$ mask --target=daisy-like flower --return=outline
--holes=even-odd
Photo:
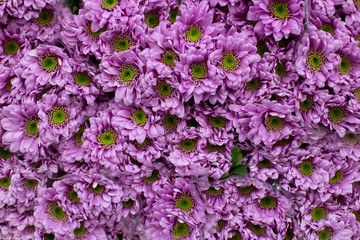
[[[4,115],[1,121],[1,126],[5,131],[2,137],[2,140],[4,144],[8,145],[11,152],[18,152],[32,156],[35,156],[39,154],[44,154],[44,148],[47,144],[40,136],[39,126],[40,119],[38,115],[38,106],[34,103],[29,101],[25,101],[22,105],[10,105],[3,108],[2,113]]]
[[[183,51],[190,47],[198,47],[205,50],[210,50],[214,48],[215,44],[215,40],[218,35],[224,30],[224,23],[214,23],[213,20],[214,10],[209,10],[209,6],[207,2],[201,2],[194,4],[189,1],[185,4],[180,6],[179,10],[182,14],[176,18],[176,22],[171,26],[177,33],[180,38],[180,47],[179,51]]]
[[[71,97],[64,92],[62,92],[57,95],[53,94],[45,95],[39,104],[39,111],[38,115],[40,120],[38,126],[39,131],[39,135],[43,141],[47,143],[47,145],[55,142],[59,142],[60,135],[66,138],[73,136],[72,135],[76,132],[81,120],[82,120],[82,116],[78,114],[81,110],[84,105],[80,102],[76,101],[74,97]]]
[[[66,53],[62,49],[55,46],[47,45],[39,45],[37,48],[27,52],[21,60],[18,67],[14,70],[16,75],[21,78],[26,79],[25,83],[27,91],[31,91],[35,89],[46,86],[58,86],[62,87],[70,81],[71,77],[72,70],[69,62],[69,58]]]
[[[21,1],[17,1],[9,0],[11,1],[6,1],[5,6],[7,12],[10,16],[18,18],[23,18],[28,21],[33,17],[38,17],[39,12],[47,5],[54,5],[58,2],[55,0],[48,0],[32,1],[30,2],[22,0]]]
[[[115,101],[125,103],[123,104],[129,105],[135,103],[141,103],[139,98],[144,86],[144,77],[146,73],[145,64],[134,51],[127,51],[127,52],[115,53],[107,57],[103,58],[100,65],[100,69],[101,73],[96,76],[96,80],[105,92],[110,92],[115,90]]]
[[[111,120],[113,122],[115,129],[119,131],[122,136],[129,136],[129,139],[132,141],[136,140],[139,144],[143,144],[148,136],[149,139],[160,137],[164,135],[164,129],[158,122],[161,118],[158,116],[153,114],[152,111],[147,108],[129,107],[114,104],[112,111],[113,116]]]
[[[245,136],[255,144],[263,143],[266,145],[272,145],[281,140],[295,134],[297,135],[301,132],[297,122],[297,118],[292,115],[292,106],[264,100],[261,104],[255,104],[242,107],[238,105],[230,105],[229,107],[237,120],[233,118],[234,125],[237,129],[237,131],[241,136]]]
[[[270,156],[263,152],[257,152],[250,158],[249,167],[250,171],[249,172],[249,176],[260,180],[265,182],[268,178],[275,179],[277,179],[279,175],[277,168],[281,168],[281,167],[277,159],[270,155]]]
[[[256,47],[252,42],[247,39],[248,36],[244,33],[238,33],[235,27],[231,27],[229,31],[225,34],[220,35],[217,40],[217,50],[210,54],[209,59],[216,64],[217,68],[217,73],[220,78],[224,80],[226,86],[232,89],[237,89],[241,86],[240,83],[242,82],[246,82],[255,74],[256,70],[252,65],[260,60],[260,56],[255,52],[257,51]]]
[[[5,65],[1,65],[0,72],[0,106],[7,105],[11,103],[15,98],[15,95],[13,95],[14,91],[13,92],[12,82],[11,82],[15,75],[13,70],[9,67],[3,66]]]
[[[14,205],[16,202],[15,194],[17,189],[14,185],[19,179],[19,175],[16,172],[16,168],[12,167],[10,163],[6,162],[6,163],[2,165],[0,172],[0,205],[1,207]]]
[[[299,43],[295,57],[295,68],[299,75],[305,78],[305,83],[311,85],[315,85],[321,88],[325,86],[326,79],[336,70],[335,66],[338,62],[339,56],[335,52],[335,46],[339,43],[333,39],[331,35],[323,31],[313,30],[309,31],[304,33],[302,40]]]
[[[205,101],[211,96],[215,95],[218,87],[223,83],[215,74],[215,67],[210,63],[209,54],[205,49],[198,49],[193,47],[189,49],[184,53],[180,55],[180,59],[175,66],[174,71],[181,76],[181,83],[179,87],[179,91],[184,95],[184,100],[187,101],[192,97],[194,98],[195,104],[197,104],[201,101]]]
[[[82,240],[92,239],[97,240],[106,239],[106,235],[105,231],[103,227],[99,226],[96,220],[91,220],[93,221],[79,221],[77,225],[78,227],[74,229],[74,231],[70,234],[71,238]]]
[[[281,40],[283,37],[288,38],[289,34],[293,34],[298,35],[302,32],[303,26],[302,22],[304,17],[303,2],[298,0],[271,0],[267,1],[257,0],[253,0],[254,5],[249,7],[249,11],[247,15],[247,20],[258,21],[254,27],[254,31],[260,35],[265,34],[265,36],[273,35],[274,39],[277,41]]]

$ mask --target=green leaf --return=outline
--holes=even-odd
[[[232,161],[232,166],[238,166],[242,161],[242,154],[240,148],[236,145],[235,145],[232,150],[232,158],[231,163]]]
[[[226,173],[222,175],[220,179],[224,179],[228,177],[229,176],[230,176],[228,172],[226,172]]]
[[[231,167],[229,171],[230,174],[236,174],[243,175],[248,173],[247,168],[243,165],[239,165],[235,167]]]

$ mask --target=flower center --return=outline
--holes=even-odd
[[[311,162],[310,161],[306,161],[302,163],[298,166],[298,167],[301,173],[309,177],[312,175],[313,171],[313,166]]]
[[[93,187],[92,184],[89,188],[91,192],[92,191],[95,195],[99,195],[105,190],[105,186],[99,184],[98,183],[96,187]]]
[[[224,190],[224,188],[220,187],[221,188],[217,189],[216,188],[212,186],[210,187],[206,190],[205,189],[205,193],[211,196],[218,196],[222,195],[222,194]]]
[[[8,41],[3,42],[4,53],[7,55],[15,55],[18,51],[19,47],[18,43],[14,40],[13,39],[9,39]]]
[[[173,23],[176,21],[176,18],[178,14],[178,8],[171,8],[169,12],[169,20],[172,24]]]
[[[206,147],[206,149],[210,152],[224,152],[226,148],[225,145],[213,145],[208,143]]]
[[[91,29],[91,22],[88,22],[87,25],[87,32],[88,36],[89,36],[93,39],[99,39],[101,33],[105,32],[107,29],[108,28],[104,27],[95,32],[94,33]]]
[[[324,24],[318,29],[321,30],[327,32],[331,34],[335,33],[334,32],[334,27],[333,29],[332,25],[328,24]]]
[[[0,148],[0,158],[5,159],[3,160],[7,160],[13,156],[13,153],[4,149],[5,148]]]
[[[227,239],[229,240],[242,240],[243,239],[240,233],[238,231],[230,238]]]
[[[101,133],[99,133],[97,139],[98,139],[98,143],[104,147],[105,148],[110,148],[114,146],[116,144],[117,136],[118,135],[114,130],[110,129],[106,129]]]
[[[240,60],[235,57],[232,52],[226,52],[228,53],[223,53],[224,56],[222,57],[220,61],[221,61],[221,68],[222,68],[226,71],[231,72],[237,69],[239,65]]]
[[[267,197],[262,198],[260,201],[259,207],[262,208],[271,209],[275,209],[277,206],[277,198],[269,196],[265,196]]]
[[[355,216],[357,221],[360,222],[360,210],[356,211],[353,212],[353,213]]]
[[[45,234],[43,235],[44,239],[45,240],[54,240],[55,238],[54,234],[50,233],[49,234]]]
[[[288,7],[286,2],[278,1],[280,2],[273,2],[269,7],[269,9],[274,17],[277,19],[279,19],[283,20],[289,17],[290,15],[290,10]]]
[[[3,177],[5,178],[1,178],[0,181],[0,188],[2,188],[8,190],[10,186],[11,182],[11,178],[9,177]]]
[[[57,70],[59,66],[58,59],[57,57],[50,55],[46,55],[44,59],[40,59],[39,61],[41,68],[47,71],[47,72],[51,72]]]
[[[132,119],[134,123],[136,123],[141,126],[145,125],[148,119],[147,114],[141,109],[135,109],[134,113],[132,115],[131,119]]]
[[[334,177],[330,178],[329,181],[330,184],[336,184],[340,182],[343,178],[343,173],[339,171],[336,171]]]
[[[30,233],[34,233],[36,229],[34,225],[27,225],[24,230],[25,232]]]
[[[216,231],[219,232],[224,228],[227,223],[227,221],[223,220],[219,220],[217,223]]]
[[[345,110],[341,107],[333,107],[329,109],[328,116],[329,120],[335,123],[339,123],[343,121],[345,116]]]
[[[25,135],[28,137],[37,137],[39,133],[38,126],[39,121],[35,119],[27,119],[25,123]]]
[[[173,90],[175,89],[164,80],[163,80],[161,81],[160,81],[156,87],[156,89],[158,92],[158,94],[164,98],[168,98],[172,96],[173,94]]]
[[[114,50],[120,52],[128,50],[130,47],[134,45],[134,39],[126,34],[123,35],[114,37],[111,42],[112,46],[113,46]]]
[[[149,144],[150,146],[151,140],[152,139],[146,138],[145,139],[143,143],[138,143],[135,139],[134,143],[138,149],[143,150],[145,150],[146,149]]]
[[[124,208],[128,208],[132,206],[133,206],[134,202],[134,200],[130,199],[126,201],[122,201],[122,205]]]
[[[294,237],[295,236],[294,233],[293,229],[289,227],[286,232],[285,237],[286,240],[292,240]]]
[[[80,226],[81,227],[74,229],[74,234],[75,238],[79,238],[85,236],[86,232],[87,234],[87,230],[84,226],[82,222]]]
[[[207,66],[205,62],[201,63],[192,63],[190,66],[190,72],[192,77],[196,80],[206,77],[207,73]]]
[[[326,213],[325,209],[320,207],[318,207],[314,208],[311,212],[311,215],[313,220],[318,221],[322,219],[325,219],[326,217]]]
[[[69,114],[67,109],[63,107],[55,107],[50,111],[48,113],[48,118],[50,123],[56,127],[61,127],[66,125],[66,124],[69,120]]]
[[[300,111],[305,112],[306,112],[311,109],[314,103],[313,102],[313,97],[311,95],[307,95],[306,99],[302,102],[300,104]]]
[[[225,127],[227,123],[227,119],[222,117],[210,117],[209,119],[209,123],[214,127],[218,129],[220,128],[224,128]]]
[[[285,76],[286,76],[286,72],[285,65],[281,64],[277,64],[276,68],[275,66],[275,71],[277,75],[281,78]]]
[[[119,81],[125,84],[131,84],[136,80],[139,75],[139,69],[135,66],[127,64],[124,64],[120,69],[120,74],[118,77]]]
[[[189,153],[194,152],[198,149],[197,148],[198,139],[197,138],[195,139],[184,139],[179,142],[179,146],[182,151],[185,152]]]
[[[83,142],[82,137],[85,130],[85,127],[80,127],[80,128],[76,134],[75,135],[75,142],[77,146],[81,146]]]
[[[248,185],[250,186],[242,187],[238,187],[238,192],[243,195],[250,195],[255,189],[256,188],[252,185]]]
[[[156,169],[155,168],[152,172],[151,176],[147,177],[144,177],[144,182],[145,182],[149,184],[151,184],[160,179],[159,175],[159,171]]]
[[[50,215],[51,219],[57,222],[61,221],[64,222],[67,220],[67,215],[65,211],[57,204],[59,203],[54,202],[50,202],[48,205],[48,212]]]
[[[310,69],[310,70],[315,71],[319,71],[322,67],[325,61],[325,59],[320,53],[312,51],[310,51],[307,57],[306,64]]]
[[[264,169],[265,168],[269,168],[273,166],[273,163],[269,160],[266,158],[263,159],[263,160],[257,163],[257,167]]]
[[[73,202],[77,203],[81,201],[80,200],[76,191],[72,188],[71,189],[68,194],[68,198]]]
[[[254,78],[253,79],[247,82],[245,88],[247,90],[251,90],[253,91],[259,89],[259,83],[258,79]]]
[[[185,41],[190,42],[196,43],[196,42],[200,41],[203,35],[203,32],[198,25],[194,25],[196,26],[190,26],[189,30],[185,32]]]
[[[266,231],[266,227],[261,227],[261,225],[257,225],[250,223],[249,224],[249,228],[256,236],[260,236],[265,235]]]
[[[150,28],[154,28],[158,26],[159,24],[159,15],[157,13],[153,12],[148,12],[150,13],[145,13],[145,22],[148,26]]]
[[[177,222],[171,230],[171,237],[174,239],[179,239],[184,238],[190,236],[190,234],[192,230],[190,226],[189,225],[185,223]]]
[[[354,90],[354,94],[357,99],[357,101],[359,101],[360,103],[360,87]]]
[[[330,240],[332,238],[333,234],[331,229],[327,227],[324,230],[320,231],[319,230],[316,234],[318,235],[319,239],[320,240]]]
[[[115,7],[118,3],[118,1],[116,0],[102,0],[101,5],[103,9],[111,10],[115,8]]]
[[[338,71],[342,74],[346,74],[350,73],[352,69],[352,65],[349,57],[345,56],[341,56],[341,61],[339,66],[338,67]]]
[[[286,121],[281,118],[276,116],[268,116],[265,121],[266,128],[270,131],[276,131],[281,130],[284,126]]]
[[[175,208],[178,208],[185,212],[189,212],[190,211],[194,208],[195,204],[193,198],[188,194],[179,194],[176,196],[175,203]]]
[[[77,85],[81,86],[85,86],[89,85],[92,81],[92,79],[88,74],[87,72],[78,72],[80,73],[76,73],[74,78]]]
[[[163,63],[168,66],[171,67],[175,67],[176,63],[175,65],[175,60],[178,61],[179,59],[175,52],[171,50],[167,50],[167,51],[163,53],[162,58]]]
[[[177,119],[179,118],[175,115],[168,114],[163,118],[162,123],[166,129],[170,131],[175,129],[177,127],[179,119]]]
[[[25,182],[25,186],[29,189],[33,189],[37,186],[38,182],[38,180],[34,179],[26,179]]]
[[[45,26],[51,25],[53,22],[54,16],[54,12],[52,10],[46,9],[41,9],[43,10],[39,13],[39,17],[36,20],[36,22],[40,25],[44,27]]]
[[[347,133],[343,136],[345,137],[343,138],[346,143],[353,144],[357,143],[359,140],[359,138],[357,134],[351,133]]]

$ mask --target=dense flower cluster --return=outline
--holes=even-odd
[[[115,240],[119,239],[136,240],[292,240],[297,239],[320,240],[360,240],[360,0],[352,0],[81,0],[0,0],[0,239],[41,240]]]

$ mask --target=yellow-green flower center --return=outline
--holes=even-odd
[[[120,69],[120,73],[118,77],[119,81],[123,83],[123,84],[127,84],[131,85],[136,80],[139,75],[139,69],[135,66],[127,64],[124,64]]]
[[[73,202],[75,203],[79,203],[80,201],[80,200],[76,191],[72,188],[71,189],[68,194],[68,198]]]
[[[221,188],[217,189],[216,188],[212,186],[210,187],[206,190],[205,189],[205,193],[211,196],[218,196],[222,195],[222,194],[224,190],[224,188],[220,187]]]
[[[145,125],[147,122],[148,118],[146,113],[141,109],[135,109],[131,117],[131,118],[133,121],[135,123],[141,126]]]
[[[157,13],[153,12],[148,12],[150,13],[145,13],[145,22],[148,26],[150,28],[154,28],[158,26],[159,24],[159,15]]]
[[[328,240],[332,239],[333,234],[331,229],[327,227],[324,230],[316,232],[316,233],[319,238],[319,240]]]
[[[75,135],[75,142],[77,146],[81,146],[83,142],[82,137],[85,130],[85,127],[80,127],[80,128],[76,134]]]
[[[179,119],[176,115],[168,114],[163,118],[162,123],[166,129],[167,130],[172,131],[170,130],[174,130],[177,127]]]
[[[174,88],[170,85],[164,80],[162,80],[157,84],[156,89],[159,95],[164,98],[168,98],[172,96],[173,94]]]
[[[102,0],[101,5],[103,9],[109,10],[113,10],[116,6],[118,3],[118,1],[116,0]]]
[[[189,225],[185,223],[177,222],[171,230],[171,237],[174,239],[181,239],[190,236],[192,230],[190,226]]]
[[[198,149],[197,148],[198,139],[197,138],[195,139],[184,139],[179,142],[179,146],[182,151],[185,152],[189,153],[194,152]]]
[[[358,102],[360,102],[360,87],[354,90],[354,94]]]
[[[39,133],[38,126],[39,121],[36,119],[27,119],[24,126],[25,128],[25,135],[28,137],[33,137],[33,138],[37,137]]]
[[[34,179],[26,179],[25,182],[25,186],[29,189],[33,189],[37,186],[38,182],[38,180]]]
[[[243,240],[242,236],[241,236],[240,232],[236,231],[238,232],[234,232],[236,233],[230,238],[227,239],[229,240]]]
[[[0,158],[5,159],[3,160],[7,160],[13,156],[13,153],[9,151],[4,149],[5,148],[0,148]]]
[[[121,52],[130,49],[130,47],[134,45],[134,39],[129,36],[126,34],[123,35],[114,37],[111,42],[112,45],[115,51]]]
[[[65,211],[57,204],[59,203],[54,202],[50,202],[47,207],[48,207],[47,209],[51,219],[57,222],[65,222],[67,219],[67,215]]]
[[[8,190],[11,184],[11,178],[9,177],[3,177],[5,178],[1,178],[0,181],[0,188],[7,190]]]
[[[216,231],[219,232],[224,228],[227,223],[227,221],[221,219],[221,221],[220,219],[217,223]]]
[[[55,107],[50,111],[48,113],[48,119],[51,125],[55,126],[56,127],[62,127],[66,125],[68,123],[69,119],[69,115],[68,110],[64,107]]]
[[[173,23],[176,21],[176,18],[178,14],[178,8],[171,8],[169,12],[169,20],[172,24]]]
[[[147,177],[144,177],[144,182],[145,182],[149,184],[151,184],[160,179],[159,175],[159,171],[156,169],[155,168],[152,172],[151,176]]]
[[[195,204],[193,198],[188,194],[179,194],[176,196],[175,203],[175,208],[179,208],[180,209],[184,212],[189,212],[194,208]]]
[[[210,117],[209,119],[209,123],[214,127],[217,129],[226,127],[227,121],[227,119],[223,117],[219,117],[221,116],[217,117]]]
[[[345,112],[344,108],[335,106],[329,109],[328,116],[329,120],[335,123],[339,123],[343,121],[345,117]]]
[[[318,207],[314,208],[311,212],[311,215],[313,220],[318,221],[322,219],[325,219],[326,217],[326,211],[325,209],[320,207]]]
[[[262,236],[266,234],[266,227],[261,227],[261,225],[257,225],[250,223],[249,224],[249,229],[257,236]]]
[[[359,142],[359,136],[357,134],[353,133],[347,133],[343,136],[345,137],[343,138],[346,143],[350,144],[354,144]]]
[[[207,66],[205,62],[199,63],[201,62],[195,62],[197,63],[192,63],[190,66],[190,73],[192,77],[196,80],[206,77],[207,73]]]
[[[132,206],[133,206],[134,202],[134,200],[130,199],[126,200],[128,201],[122,201],[122,205],[124,208],[128,208]]]
[[[92,184],[89,188],[91,192],[92,191],[95,195],[99,195],[102,194],[105,189],[105,186],[98,184],[94,188]]]
[[[9,39],[9,40],[3,42],[4,53],[7,55],[15,55],[18,51],[19,47],[18,43],[14,40],[13,39]]]
[[[302,102],[300,104],[300,111],[305,112],[306,112],[312,108],[314,103],[313,102],[313,97],[311,95],[307,95],[306,99]]]
[[[313,171],[313,166],[311,162],[309,161],[305,161],[298,166],[300,172],[305,175],[309,177],[312,175]]]
[[[267,196],[265,197],[260,200],[259,207],[262,208],[271,209],[275,209],[277,206],[277,198],[269,196]]]
[[[87,230],[84,226],[82,222],[80,226],[81,227],[74,229],[74,234],[75,238],[80,238],[85,236],[87,232]]]
[[[93,39],[99,39],[101,33],[105,32],[106,30],[107,32],[107,28],[105,27],[104,27],[95,32],[94,33],[91,29],[91,22],[88,22],[87,25],[87,32],[88,36],[89,36]]]
[[[138,149],[143,150],[145,150],[146,149],[149,144],[150,146],[151,140],[152,139],[146,138],[145,139],[143,143],[138,143],[135,139],[134,143]]]
[[[279,19],[283,20],[289,17],[290,17],[290,10],[288,7],[287,3],[282,1],[276,1],[271,4],[270,3],[269,9],[274,17],[277,19]]]
[[[281,78],[285,76],[286,76],[287,73],[286,72],[285,65],[281,64],[277,64],[276,68],[275,66],[275,71],[277,75]]]
[[[200,41],[203,36],[203,32],[199,26],[197,25],[193,26],[190,26],[189,30],[184,33],[185,34],[184,39],[185,37],[185,41],[190,42],[196,43],[196,42]]]
[[[51,25],[53,22],[54,16],[54,12],[52,10],[46,9],[41,9],[43,10],[39,13],[39,17],[37,19],[36,17],[36,22],[40,25],[44,27],[45,26]]]
[[[85,86],[89,85],[92,81],[92,79],[88,74],[87,72],[81,72],[74,74],[75,83],[80,86]]]
[[[162,60],[164,64],[170,67],[175,67],[176,63],[175,65],[175,60],[178,61],[179,59],[175,52],[171,50],[168,50],[164,52],[162,56]]]
[[[271,161],[266,158],[263,159],[263,160],[257,163],[257,167],[264,169],[265,168],[269,168],[273,166],[274,165]]]
[[[253,91],[259,89],[259,83],[258,79],[254,78],[253,79],[247,82],[245,88],[246,90],[250,90]]]
[[[340,171],[336,171],[334,177],[330,178],[329,181],[330,184],[338,184],[343,178],[343,173]]]
[[[341,61],[339,66],[338,67],[338,72],[340,72],[342,74],[349,74],[351,72],[352,68],[352,64],[350,58],[346,56],[341,56]]]
[[[220,61],[221,62],[220,66],[226,71],[229,72],[231,72],[235,70],[239,67],[240,60],[234,56],[232,52],[225,52],[227,53],[223,53],[223,56]]]
[[[326,61],[324,56],[321,56],[323,55],[319,53],[314,51],[310,51],[307,56],[306,63],[307,67],[311,69],[309,70],[315,71],[319,71],[322,67],[325,62]]]
[[[286,122],[285,121],[285,120],[279,117],[275,116],[268,116],[265,121],[265,124],[266,128],[270,131],[277,131],[281,130],[284,126]]]
[[[334,32],[334,27],[333,29],[332,25],[328,24],[324,24],[318,29],[321,30],[327,32],[331,34],[335,33]]]
[[[59,67],[58,58],[54,56],[50,55],[47,54],[44,59],[41,59],[40,58],[39,63],[42,69],[46,70],[48,72],[56,71]]]
[[[98,141],[99,144],[105,148],[109,148],[113,147],[116,143],[118,135],[114,130],[110,129],[105,129],[103,132],[99,133],[97,137]]]
[[[250,186],[242,187],[238,187],[238,192],[243,195],[250,195],[255,189],[256,188],[252,185],[248,185]]]
[[[360,222],[360,210],[356,211],[353,212],[353,213],[355,216],[357,221]]]
[[[210,152],[224,152],[226,149],[225,144],[223,145],[213,145],[208,143],[206,147],[206,149]]]

